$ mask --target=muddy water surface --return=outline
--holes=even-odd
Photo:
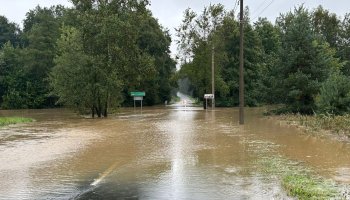
[[[200,108],[178,107],[147,108],[142,111],[131,109],[122,109],[120,113],[107,119],[84,119],[67,110],[0,111],[0,116],[22,116],[35,118],[35,123],[8,126],[0,129],[0,199],[282,199],[287,198],[277,179],[259,172],[258,160],[262,157],[280,155],[305,164],[324,176],[343,183],[350,183],[350,144],[318,138],[306,135],[294,128],[288,128],[263,118],[261,109],[247,109],[246,125],[238,126],[238,111],[234,109],[219,109],[204,111]]]

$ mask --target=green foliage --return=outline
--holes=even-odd
[[[222,5],[218,4],[219,5],[210,5],[209,7],[205,7],[200,15],[198,15],[190,9],[187,9],[184,14],[183,24],[177,29],[177,33],[179,48],[178,48],[180,52],[178,56],[182,65],[179,75],[180,78],[188,78],[192,85],[193,91],[193,95],[198,96],[202,98],[205,93],[211,93],[211,72],[212,54],[215,50],[214,60],[218,59],[221,55],[220,41],[218,37],[213,34],[222,24],[225,15],[225,11]],[[227,94],[228,92],[228,87],[220,75],[221,67],[217,63],[215,66],[215,77],[216,91],[218,91],[218,96],[220,93]]]
[[[334,73],[323,83],[320,90],[320,94],[316,97],[316,101],[317,109],[320,113],[328,113],[340,115],[345,114],[350,112],[350,78],[339,73]]]
[[[28,93],[27,88],[29,83],[27,81],[26,74],[23,67],[22,54],[21,48],[14,48],[8,41],[0,52],[0,102],[1,108],[11,109],[20,108],[27,108],[26,97],[27,99]]]
[[[254,28],[258,35],[261,41],[262,45],[262,49],[263,53],[261,63],[262,67],[261,74],[262,72],[260,83],[260,88],[259,92],[261,93],[261,97],[258,101],[264,103],[273,104],[280,103],[281,98],[281,90],[278,84],[278,80],[279,72],[277,67],[280,59],[277,54],[281,51],[281,40],[278,28],[264,18],[259,18],[257,22],[254,23]]]
[[[339,55],[345,63],[345,65],[342,69],[342,71],[345,75],[350,76],[350,39],[349,41],[350,35],[350,13],[349,13],[347,14],[346,14],[341,24],[340,39],[338,43],[339,43],[339,47],[338,52]]]
[[[279,33],[278,28],[276,27],[270,22],[265,18],[259,18],[257,22],[254,23],[254,26],[255,30],[259,36],[260,39],[263,47],[264,52],[269,55],[272,54],[277,53],[280,49],[281,41]]]
[[[30,118],[16,117],[0,117],[0,127],[9,125],[13,124],[24,123],[33,122],[34,120]]]
[[[59,27],[60,25],[58,11],[59,6],[48,9],[39,7],[27,13],[27,17],[24,26],[24,32],[20,34],[22,41],[17,42],[20,46],[15,42],[9,43],[2,48],[1,65],[2,70],[0,73],[0,86],[1,90],[0,95],[0,104],[2,108],[10,109],[13,108],[40,108],[54,105],[52,104],[52,98],[48,97],[49,88],[47,78],[50,71],[53,66],[53,59],[56,53],[56,41],[59,35]],[[15,31],[16,35],[20,33],[20,31]],[[16,45],[16,48],[11,47]]]
[[[4,46],[0,50],[0,106],[7,109],[16,108],[35,108],[52,107],[56,104],[72,106],[85,113],[88,109],[92,114],[103,115],[107,116],[107,108],[118,106],[122,103],[131,102],[129,92],[139,90],[148,93],[144,102],[148,105],[162,103],[166,100],[170,100],[174,72],[176,63],[170,58],[169,48],[171,41],[168,31],[163,29],[147,8],[148,1],[125,0],[101,1],[90,1],[74,0],[74,8],[65,8],[61,6],[55,6],[48,8],[37,7],[27,13],[22,34],[17,25],[8,22],[5,17],[0,17],[0,47]],[[12,42],[4,45],[6,41]]]
[[[330,186],[326,186],[328,185],[326,183],[322,183],[321,181],[311,177],[309,175],[299,174],[295,174],[291,173],[284,176],[282,182],[283,187],[285,188],[290,196],[292,196],[296,197],[301,200],[320,199],[330,199],[335,197],[336,190]]]
[[[278,68],[279,73],[278,80],[278,85],[281,89],[283,99],[282,102],[286,104],[287,108],[290,112],[311,114],[316,109],[314,100],[320,90],[321,83],[326,80],[331,72],[340,68],[341,66],[339,60],[335,58],[335,51],[330,48],[328,44],[318,40],[317,35],[313,32],[310,14],[305,8],[301,7],[294,11],[280,17],[277,22],[280,29],[282,42],[282,49],[279,54],[280,60]]]
[[[167,100],[170,101],[171,97],[171,93],[170,92],[172,88],[171,83],[172,76],[175,69],[175,62],[170,58],[170,54],[169,47],[171,43],[170,35],[167,30],[165,32],[162,28],[158,23],[156,19],[152,17],[149,13],[144,13],[145,16],[141,19],[138,20],[141,25],[139,25],[139,36],[137,40],[138,42],[138,46],[143,52],[147,52],[154,60],[153,64],[155,69],[155,73],[153,77],[151,76],[143,77],[144,80],[148,80],[143,83],[143,90],[147,92],[147,97],[145,99],[145,104],[152,105],[162,103]]]
[[[244,39],[245,95],[246,105],[255,106],[267,103],[282,104],[286,105],[281,111],[297,113],[303,113],[312,114],[316,109],[315,100],[320,91],[323,82],[327,80],[330,74],[340,69],[347,63],[337,58],[339,38],[334,36],[340,32],[340,22],[335,14],[332,14],[320,7],[311,13],[302,6],[291,12],[281,15],[277,20],[275,26],[265,19],[260,19],[252,25],[245,23],[244,30],[245,35]],[[232,12],[227,12],[219,5],[220,14],[218,18],[213,17],[210,11],[216,4],[204,9],[203,13],[199,15],[189,9],[185,11],[183,23],[177,30],[178,41],[182,62],[179,78],[189,78],[193,89],[193,95],[200,97],[211,90],[211,61],[212,47],[215,46],[215,68],[216,101],[218,106],[231,106],[238,105],[238,92],[239,40],[239,23]],[[249,21],[249,13],[247,8],[244,14],[246,21]],[[214,22],[215,26],[210,26],[210,22]]]
[[[307,200],[312,199],[332,199],[341,196],[340,192],[336,184],[321,177],[316,174],[309,169],[305,167],[294,161],[289,160],[282,157],[270,157],[261,158],[258,162],[261,166],[260,170],[270,175],[272,174],[277,176],[280,180],[283,187],[286,191],[289,196]]]
[[[345,138],[350,137],[350,115],[348,114],[340,115],[336,115],[327,113],[325,114],[303,115],[299,114],[286,114],[275,116],[278,120],[286,122],[289,125],[293,125],[303,129],[304,130],[311,133],[322,136],[322,134],[326,133],[330,133],[336,136],[345,136]]]
[[[20,36],[21,32],[19,27],[17,24],[9,22],[7,18],[5,16],[1,16],[0,14],[0,48],[2,48],[5,43],[9,42],[16,46],[20,44]]]
[[[195,97],[202,99],[204,93],[211,93],[211,74],[212,54],[215,61],[215,96],[217,106],[238,106],[239,22],[232,11],[226,11],[221,4],[208,6],[199,14],[187,8],[182,23],[177,30],[179,57],[181,68],[175,75],[175,62],[170,56],[169,48],[171,41],[169,31],[163,28],[147,8],[150,1],[125,0],[97,1],[93,0],[72,0],[74,8],[65,8],[59,5],[48,8],[37,7],[27,13],[23,26],[23,31],[0,15],[0,107],[8,109],[15,108],[33,108],[54,107],[55,103],[72,106],[85,113],[89,112],[98,116],[107,115],[108,109],[122,105],[128,105],[132,102],[129,93],[133,91],[146,91],[145,105],[159,104],[171,99],[171,91],[178,79],[190,80],[189,88]],[[350,14],[345,15],[343,19],[321,7],[310,12],[302,6],[280,16],[275,25],[265,19],[260,19],[252,25],[249,21],[249,8],[244,10],[244,34],[245,98],[247,106],[257,106],[268,103],[286,105],[279,111],[310,114],[316,111],[324,113],[344,114],[349,112],[348,82],[350,74]],[[331,75],[338,71],[342,71],[337,76]]]
[[[311,19],[313,28],[316,33],[325,41],[330,44],[331,47],[337,47],[337,44],[340,31],[340,21],[337,16],[337,15],[326,10],[321,6],[318,7],[318,8],[314,10],[311,14]]]
[[[90,83],[93,75],[91,74],[94,69],[90,67],[92,61],[88,56],[84,54],[80,33],[77,29],[70,27],[63,27],[61,37],[58,41],[58,48],[59,50],[58,55],[55,59],[56,66],[52,70],[50,79],[54,94],[59,95],[59,103],[61,103],[72,106],[75,106],[78,110],[83,111],[86,107],[91,108],[92,95],[90,90],[91,90],[95,87]]]
[[[238,104],[238,79],[239,75],[238,71],[239,61],[239,23],[236,21],[232,12],[226,12],[220,4],[218,5],[212,5],[204,10],[200,16],[188,9],[185,13],[183,23],[178,30],[179,43],[179,47],[182,53],[182,66],[180,71],[181,77],[188,77],[194,90],[194,95],[202,97],[204,93],[210,93],[211,89],[211,78],[212,48],[215,47],[215,92],[217,106],[232,106]],[[245,33],[245,70],[246,97],[246,103],[250,106],[255,106],[259,104],[259,100],[262,96],[261,89],[262,89],[261,80],[264,70],[262,45],[258,35],[250,24],[246,24],[244,29]],[[213,15],[212,10],[219,11]],[[248,18],[248,12],[245,17]]]
[[[167,31],[163,31],[157,21],[146,8],[145,1],[139,3],[131,0],[124,3],[116,0],[108,2],[88,2],[75,0],[77,23],[73,23],[75,27],[67,26],[62,27],[62,35],[58,42],[58,54],[55,60],[56,65],[50,77],[53,94],[58,95],[60,103],[72,106],[85,113],[89,110],[93,117],[96,113],[98,117],[107,116],[108,109],[119,106],[122,102],[130,102],[130,91],[145,91],[147,95],[145,99],[146,104],[151,105],[161,103],[165,100],[170,100],[170,93],[171,89],[170,82],[175,66],[174,62],[169,55],[170,37]]]
[[[338,116],[330,114],[319,114],[312,117],[307,121],[306,122],[307,126],[314,127],[314,129],[325,130],[331,131],[332,133],[339,134],[340,136],[344,135],[348,137],[349,139],[350,135],[350,116],[349,114],[341,115],[343,116]]]
[[[52,99],[48,97],[49,90],[49,86],[47,77],[54,65],[53,59],[54,59],[56,52],[56,42],[60,34],[59,30],[60,24],[58,17],[55,12],[55,7],[49,8],[51,9],[38,7],[37,8],[27,13],[27,17],[24,23],[24,35],[26,47],[23,50],[23,63],[25,70],[26,76],[29,82],[27,90],[29,95],[26,98],[28,108],[40,108],[53,105]]]

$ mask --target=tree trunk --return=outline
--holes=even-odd
[[[97,118],[101,118],[101,109],[100,111],[99,106],[96,106],[95,108],[97,116],[99,117]]]
[[[92,113],[92,118],[95,118],[95,112],[94,107],[93,105],[91,109]]]
[[[106,100],[105,104],[104,115],[103,113],[104,117],[108,117],[108,104]]]
[[[101,103],[100,98],[98,93],[97,96],[97,105],[95,105],[96,115],[97,113],[98,118],[101,118],[102,114]]]
[[[104,117],[108,117],[108,108],[109,96],[109,92],[107,92],[105,103],[104,112]]]

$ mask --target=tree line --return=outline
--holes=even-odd
[[[171,90],[175,83],[173,75],[176,69],[176,63],[170,56],[170,50],[171,38],[169,32],[160,25],[147,7],[149,1],[125,0],[72,0],[73,8],[66,8],[60,5],[47,8],[37,7],[27,13],[21,29],[17,24],[8,21],[6,17],[0,15],[0,108],[7,109],[36,108],[47,108],[64,105],[72,107],[83,113],[89,113],[93,116],[108,116],[108,111],[122,105],[128,105],[132,102],[130,91],[146,91],[145,104],[150,105],[158,104],[171,98]]]
[[[312,10],[300,6],[289,12],[280,15],[273,24],[265,18],[260,18],[255,22],[251,22],[248,7],[244,12],[244,34],[245,97],[247,106],[256,106],[268,104],[279,104],[283,105],[277,112],[288,112],[308,114],[317,113],[325,113],[340,114],[349,113],[350,109],[350,12],[342,17],[328,11],[321,6]],[[206,93],[211,93],[211,69],[212,55],[214,51],[215,69],[215,81],[216,89],[215,94],[217,106],[237,106],[239,102],[239,21],[235,12],[225,10],[221,4],[206,6],[200,14],[188,8],[184,13],[182,24],[176,29],[179,53],[178,57],[182,67],[176,76],[181,79],[189,80],[191,91],[194,96],[201,97]]]
[[[107,116],[109,110],[122,105],[128,105],[132,102],[130,91],[146,91],[145,103],[151,106],[171,99],[170,91],[175,85],[176,79],[188,80],[194,97],[201,97],[211,91],[211,55],[214,51],[215,66],[216,106],[238,106],[239,26],[237,15],[234,11],[227,11],[221,4],[208,6],[199,14],[187,8],[182,23],[177,30],[180,70],[175,74],[176,64],[169,54],[171,39],[169,32],[162,27],[147,8],[149,1],[125,0],[72,0],[73,7],[54,6],[49,8],[36,7],[28,12],[21,28],[16,24],[8,21],[6,17],[0,15],[0,108],[7,109],[34,108],[46,108],[64,105],[73,107],[82,113],[89,113],[93,116]],[[260,18],[255,22],[251,22],[248,8],[245,9],[244,17],[245,47],[245,79],[246,103],[249,107],[267,104],[282,104],[281,112],[297,112],[309,114],[316,112],[342,114],[350,112],[350,13],[340,17],[321,7],[311,10],[301,6],[289,12],[280,15],[273,24],[265,18]]]

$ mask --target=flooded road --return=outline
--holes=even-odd
[[[350,144],[342,142],[326,140],[307,135],[294,128],[288,128],[270,120],[263,118],[261,109],[247,109],[246,114],[246,125],[238,126],[238,110],[225,108],[205,111],[200,108],[177,106],[145,108],[142,113],[138,110],[130,109],[122,109],[119,114],[105,119],[84,119],[67,110],[0,111],[0,116],[16,116],[31,117],[35,119],[35,123],[8,126],[0,129],[0,199],[286,199],[278,179],[259,172],[258,160],[262,157],[281,155],[289,159],[304,163],[323,176],[342,183],[350,183]]]

